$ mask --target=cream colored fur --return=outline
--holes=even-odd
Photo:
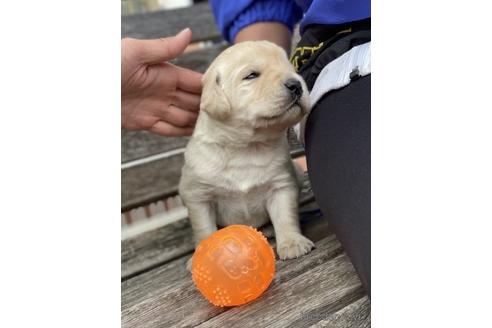
[[[275,45],[265,41],[239,43],[227,49],[218,56],[204,75],[201,109],[192,138],[187,146],[180,185],[180,194],[188,210],[196,244],[217,230],[217,226],[225,226],[233,224],[243,224],[259,227],[271,220],[274,227],[277,243],[277,253],[281,259],[295,258],[309,252],[314,244],[301,234],[298,216],[298,189],[294,166],[290,158],[286,134],[288,128],[301,120],[309,109],[308,92],[303,79],[294,72],[283,50]],[[302,83],[303,94],[295,103],[285,85],[285,80],[296,78]],[[256,78],[244,79],[253,72],[260,74]]]

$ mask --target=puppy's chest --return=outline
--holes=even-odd
[[[216,186],[216,193],[223,196],[231,196],[239,194],[246,194],[266,191],[271,187],[273,182],[281,176],[285,175],[285,170],[280,160],[276,159],[272,156],[261,156],[261,154],[251,154],[248,156],[238,156],[229,158],[224,164],[223,169],[217,173],[215,181],[211,182]]]
[[[252,191],[261,191],[258,189],[265,189],[274,178],[268,169],[264,170],[247,167],[236,167],[234,168],[229,168],[225,170],[218,180],[218,186],[223,193],[227,194],[230,192],[246,194]]]

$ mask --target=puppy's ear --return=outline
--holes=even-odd
[[[218,71],[212,67],[207,70],[202,79],[203,87],[201,101],[200,105],[200,109],[208,113],[212,117],[218,120],[223,120],[227,118],[230,114],[231,110],[229,101],[222,88],[221,77]]]

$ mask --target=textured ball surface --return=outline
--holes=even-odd
[[[193,256],[192,265],[192,278],[196,286],[203,296],[213,304],[217,306],[235,306],[245,304],[259,297],[269,287],[275,272],[275,259],[273,251],[267,240],[262,233],[251,227],[243,225],[231,225],[216,232],[199,244]]]

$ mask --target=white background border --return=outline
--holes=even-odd
[[[0,56],[0,146],[1,224],[0,249],[2,253],[0,326],[115,327],[120,325],[120,13],[120,2],[90,1],[9,1],[0,12],[1,51]],[[373,0],[372,76],[373,88],[372,181],[373,253],[372,314],[374,327],[483,327],[490,323],[489,314],[492,270],[490,265],[491,237],[491,86],[490,18],[487,2],[414,1],[406,2]]]

